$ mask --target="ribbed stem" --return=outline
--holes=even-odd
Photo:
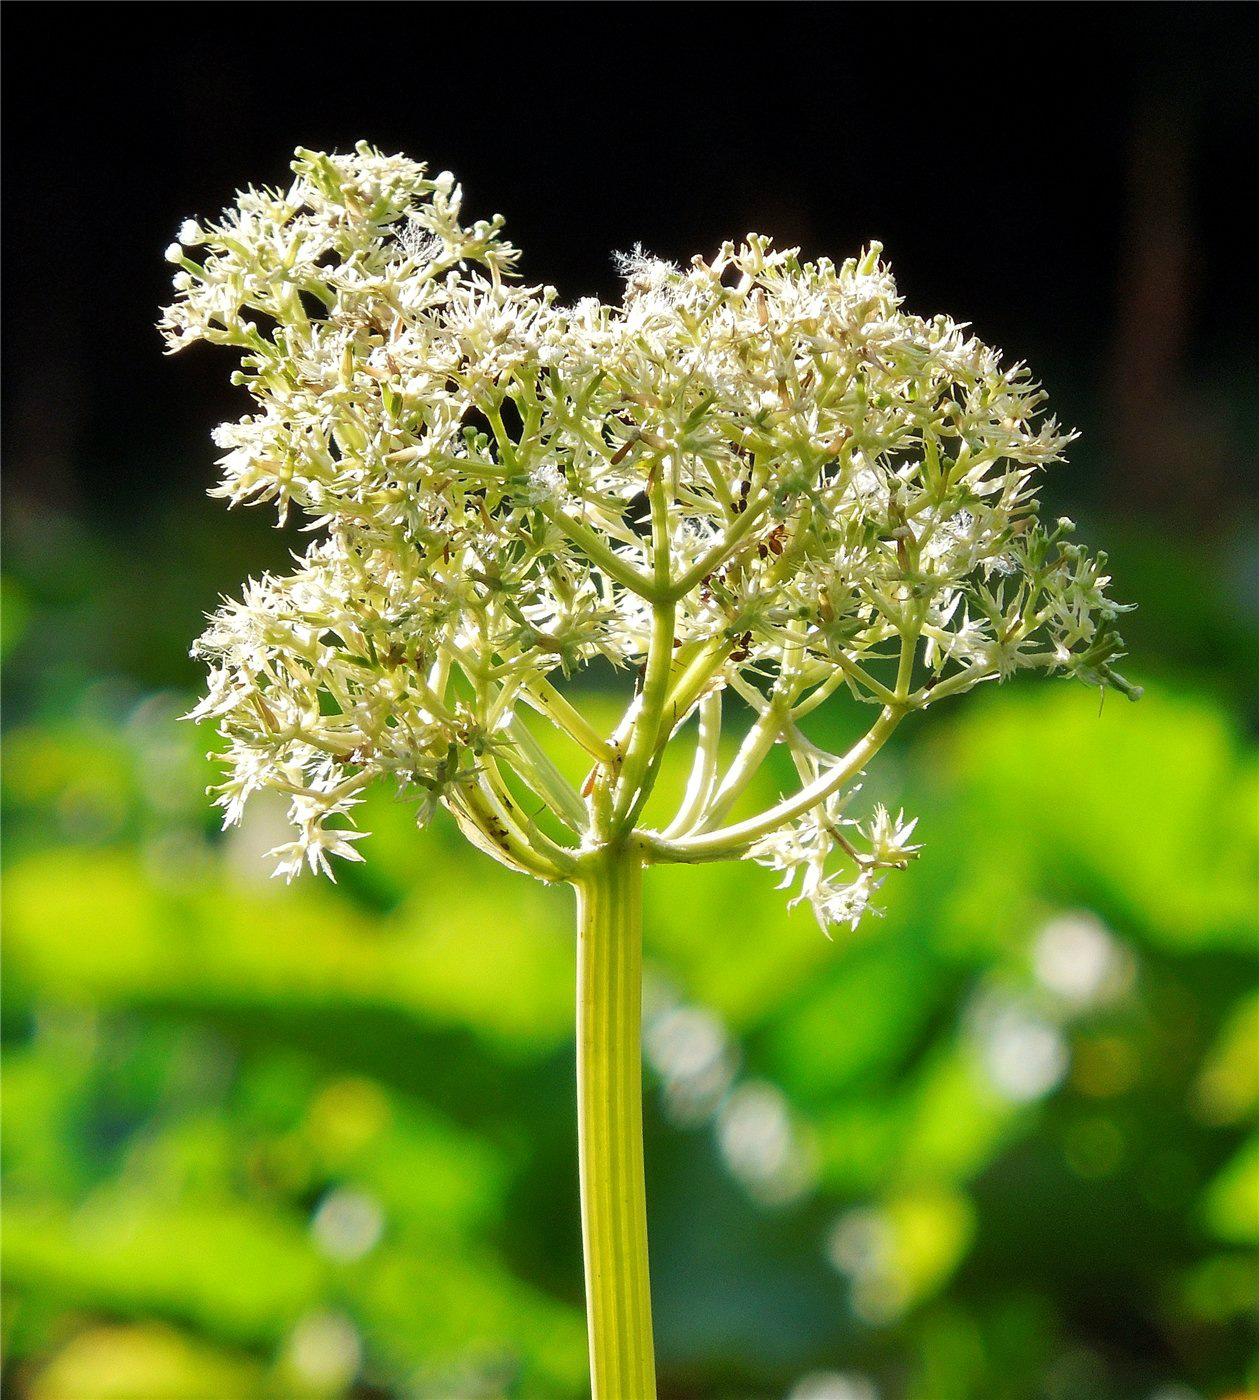
[[[641,1097],[641,854],[634,846],[620,845],[586,856],[578,880],[577,1070],[580,1186],[590,1358],[593,1400],[653,1400],[656,1395],[649,1288]]]

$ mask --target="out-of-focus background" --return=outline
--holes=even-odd
[[[1220,1400],[1253,1394],[1259,1200],[1256,820],[1259,761],[1254,224],[1244,207],[1256,166],[1256,19],[1250,6],[23,6],[32,33],[7,49],[4,593],[5,1400],[569,1400],[586,1385],[573,1112],[571,916],[567,895],[507,874],[381,793],[364,815],[366,864],[329,883],[269,881],[274,813],[222,837],[205,796],[210,735],[178,722],[201,682],[186,649],[219,595],[285,558],[301,537],[212,502],[214,423],[245,411],[226,352],[163,359],[153,324],[169,289],[162,251],[186,215],[214,215],[244,182],[282,182],[293,145],[346,148],[359,136],[457,171],[473,215],[504,212],[528,277],[577,295],[617,293],[610,252],[636,243],[679,261],[753,228],[836,257],[882,238],[911,309],[949,311],[1033,366],[1080,441],[1043,493],[1110,554],[1142,704],[1064,683],[1022,682],[932,713],[872,771],[866,791],[921,817],[922,860],[886,886],[886,917],[833,944],[752,865],[651,874],[645,1055],[652,1267],[663,1400]]]

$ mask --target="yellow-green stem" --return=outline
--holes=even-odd
[[[641,903],[642,857],[637,845],[622,843],[585,856],[576,883],[578,899],[577,1068],[580,1187],[592,1393],[593,1400],[654,1400],[656,1393],[649,1289],[641,1093]]]

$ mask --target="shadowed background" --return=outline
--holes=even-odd
[[[880,238],[912,311],[948,311],[1032,366],[1080,441],[1044,484],[1046,508],[1110,551],[1117,598],[1136,600],[1126,672],[1148,692],[1139,707],[1066,683],[1022,682],[927,716],[868,776],[867,794],[921,816],[922,860],[885,888],[886,916],[832,945],[755,865],[652,872],[647,888],[647,1181],[662,1400],[1220,1400],[1252,1393],[1259,1204],[1255,666],[1259,637],[1253,226],[1237,208],[1256,161],[1256,22],[1247,7],[446,7],[359,6],[24,9],[38,37],[8,46],[4,320],[5,1400],[565,1400],[585,1387],[572,1070],[572,912],[565,894],[505,873],[379,793],[364,812],[366,863],[330,884],[273,885],[261,853],[281,838],[266,807],[224,838],[205,797],[210,735],[176,723],[201,684],[186,649],[219,595],[286,557],[305,537],[211,501],[214,423],[246,411],[224,352],[163,358],[153,324],[170,288],[162,252],[185,216],[214,216],[242,183],[283,183],[294,145],[348,149],[359,137],[457,172],[472,217],[503,212],[526,278],[578,295],[619,295],[610,253],[636,243],[679,262],[753,229],[839,259]]]

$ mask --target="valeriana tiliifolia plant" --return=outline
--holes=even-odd
[[[216,720],[227,745],[218,801],[234,824],[251,794],[270,789],[287,799],[294,839],[273,852],[285,877],[361,857],[352,812],[367,786],[382,779],[418,799],[421,826],[443,806],[473,843],[508,867],[577,890],[580,1177],[593,1388],[601,1400],[641,1400],[655,1394],[644,1199],[639,1055],[642,868],[745,857],[773,867],[824,926],[858,924],[887,875],[914,857],[913,821],[852,801],[862,771],[907,715],[1023,670],[1061,671],[1134,693],[1111,666],[1122,653],[1102,558],[1071,543],[1071,522],[1037,520],[1036,477],[1067,445],[1033,380],[947,318],[906,315],[878,245],[843,263],[808,262],[756,235],[682,268],[637,253],[623,258],[624,302],[560,304],[554,289],[519,286],[499,219],[465,225],[454,177],[361,145],[349,157],[298,150],[289,190],[248,189],[217,223],[186,222],[166,255],[179,268],[162,327],[171,351],[202,339],[236,347],[254,410],[216,431],[224,477],[214,495],[301,511],[315,537],[289,574],[252,580],[214,615],[194,651],[210,664],[209,692],[193,714]],[[564,683],[598,658],[625,672],[632,698],[610,734],[586,716]],[[870,710],[867,731],[845,754],[829,754],[805,737],[805,720],[839,691]],[[694,729],[690,778],[678,811],[651,825],[643,815],[668,747]],[[763,811],[731,822],[731,812],[776,744],[790,752],[799,783]],[[572,784],[537,735],[553,725],[590,770]],[[732,760],[720,746],[723,712],[733,699],[750,715]]]

